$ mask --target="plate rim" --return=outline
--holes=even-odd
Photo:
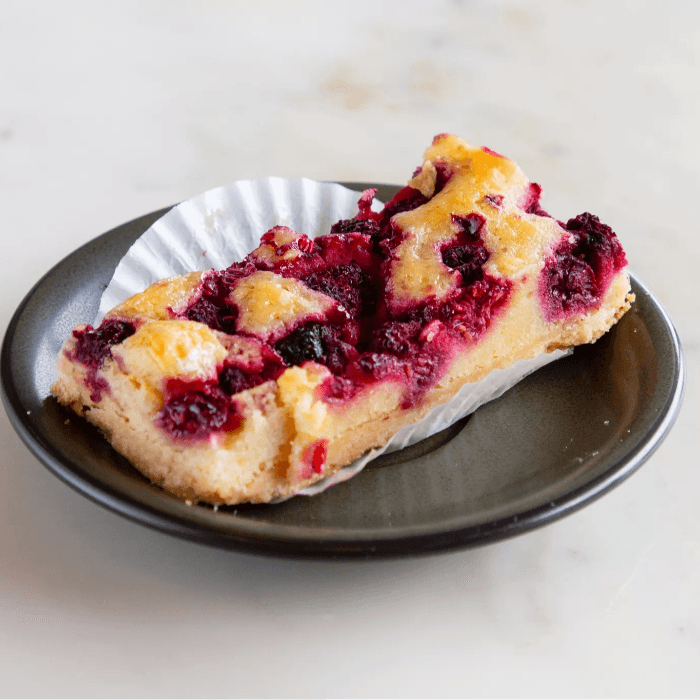
[[[29,304],[56,272],[102,240],[125,234],[121,230],[129,226],[142,226],[147,220],[154,221],[170,210],[170,206],[128,221],[84,243],[51,267],[29,290],[15,311],[5,332],[0,359],[0,390],[9,421],[24,443],[43,466],[79,493],[105,508],[132,521],[179,538],[222,549],[269,555],[308,558],[352,558],[375,559],[428,555],[478,546],[519,535],[555,521],[578,510],[602,496],[629,477],[647,461],[667,436],[681,409],[685,388],[686,367],[680,338],[666,310],[649,288],[631,271],[630,276],[639,293],[646,294],[659,315],[673,349],[671,389],[649,430],[633,449],[607,467],[602,473],[545,504],[528,508],[516,515],[456,528],[443,527],[438,531],[411,533],[409,526],[402,526],[403,535],[380,531],[357,538],[352,536],[354,530],[326,532],[323,538],[311,538],[306,528],[304,537],[289,536],[290,526],[284,526],[284,533],[269,534],[263,531],[282,527],[256,521],[254,531],[244,526],[251,522],[241,519],[216,528],[217,518],[211,523],[211,509],[204,510],[208,515],[206,525],[196,514],[199,509],[194,507],[186,519],[173,508],[164,507],[170,497],[157,501],[159,507],[118,490],[91,476],[72,464],[66,464],[54,450],[50,441],[33,429],[27,418],[11,373],[11,359],[16,330]],[[370,183],[340,182],[344,186],[357,190],[378,186]],[[395,185],[379,185],[384,188],[400,189]],[[180,511],[184,504],[177,500]]]

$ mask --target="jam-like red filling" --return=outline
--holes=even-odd
[[[164,390],[164,403],[156,418],[156,423],[160,428],[179,439],[207,440],[213,433],[236,430],[242,422],[242,416],[236,403],[231,397],[238,393],[278,378],[286,366],[280,357],[273,351],[263,346],[260,358],[249,364],[227,359],[223,364],[216,379],[187,381],[178,379],[167,379]]]
[[[136,327],[134,322],[110,318],[104,320],[96,330],[92,325],[87,325],[84,329],[72,331],[76,342],[72,350],[67,353],[70,360],[79,362],[87,368],[86,379],[87,384],[91,391],[91,398],[95,403],[100,400],[103,392],[109,391],[108,383],[104,378],[100,377],[97,373],[107,357],[111,355],[111,348],[120,343],[135,333]]]
[[[197,299],[192,302],[183,314],[184,318],[202,323],[213,329],[229,333],[235,333],[235,322],[237,315],[237,309],[226,302],[231,289],[226,286],[220,273],[211,271],[204,276],[200,285],[200,293]]]
[[[329,234],[313,240],[280,227],[265,234],[261,241],[267,254],[256,253],[220,272],[209,272],[203,279],[198,293],[189,306],[173,315],[199,321],[216,330],[235,335],[238,312],[230,294],[239,279],[262,270],[302,281],[307,287],[337,300],[338,306],[324,316],[302,319],[282,337],[267,341],[258,337],[262,357],[251,364],[226,360],[216,379],[204,384],[170,385],[158,421],[163,429],[180,438],[203,438],[215,431],[235,428],[241,420],[231,396],[277,378],[286,368],[309,361],[325,365],[332,374],[320,387],[320,394],[330,404],[341,404],[355,397],[365,386],[389,380],[405,386],[402,408],[414,407],[444,374],[454,355],[481,337],[512,294],[513,283],[483,271],[490,255],[483,242],[488,223],[481,215],[453,216],[454,238],[438,250],[444,265],[458,272],[456,289],[445,298],[428,297],[421,305],[391,311],[385,300],[392,257],[405,234],[392,218],[398,213],[416,209],[431,199],[412,187],[405,187],[379,213],[370,210],[375,190],[367,190],[360,199],[358,216],[335,223]],[[565,226],[571,237],[559,245],[546,264],[538,287],[547,319],[555,321],[598,303],[613,274],[627,262],[613,232],[587,213],[569,221]],[[540,216],[550,216],[539,206],[541,188],[533,182],[518,203],[523,211]],[[307,455],[309,475],[322,471],[326,447],[319,442]],[[447,185],[453,173],[447,166],[436,162],[435,196]],[[485,195],[491,206],[502,207],[503,195]]]
[[[323,293],[337,300],[351,316],[370,315],[376,305],[376,290],[369,275],[365,273],[359,265],[354,261],[347,264],[337,266],[313,273],[303,278],[304,283],[310,288]]]
[[[485,219],[481,215],[472,214],[464,217],[452,216],[452,220],[458,231],[456,238],[446,247],[442,249],[442,259],[445,265],[459,271],[462,277],[462,286],[467,286],[483,278],[482,268],[488,259],[489,255],[480,237],[480,232],[485,223]]]
[[[172,395],[167,401],[158,424],[180,437],[199,437],[225,424],[224,398],[278,377],[284,368],[310,361],[325,365],[333,375],[321,386],[321,394],[330,402],[342,402],[355,396],[364,386],[389,379],[406,385],[403,407],[414,406],[444,372],[449,361],[458,350],[481,336],[510,293],[511,284],[482,272],[489,255],[481,239],[486,220],[478,214],[452,218],[456,237],[441,250],[443,264],[460,272],[460,285],[448,300],[427,299],[424,305],[392,316],[383,300],[390,257],[405,235],[391,220],[396,213],[410,211],[430,200],[419,191],[406,186],[378,213],[371,211],[373,189],[364,193],[359,203],[359,213],[354,219],[338,221],[331,229],[331,233],[312,240],[284,229],[274,229],[263,236],[260,243],[275,255],[252,255],[221,272],[207,273],[193,302],[175,315],[204,323],[216,330],[234,334],[238,310],[230,297],[237,280],[261,269],[301,280],[305,285],[336,300],[340,307],[322,319],[314,318],[295,327],[283,337],[269,344],[257,339],[270,353],[262,368],[228,363],[220,370],[218,378],[205,392],[201,387]],[[452,174],[448,167],[438,162],[434,196],[444,188]],[[185,410],[191,400],[194,411]]]
[[[564,226],[571,235],[560,243],[546,262],[539,280],[539,293],[546,319],[551,322],[564,320],[599,305],[611,282],[613,276],[627,264],[624,252],[614,232],[591,213],[584,213],[568,221]]]
[[[99,367],[110,354],[113,346],[122,342],[135,333],[136,328],[133,322],[110,318],[104,320],[96,330],[89,324],[84,329],[73,331],[73,337],[77,340],[71,354],[73,359],[88,367]]]
[[[261,345],[261,355],[253,362],[245,362],[238,360],[227,359],[220,370],[217,379],[219,387],[229,396],[262,384],[268,381],[277,379],[287,366],[278,354],[265,345]]]
[[[206,439],[214,432],[234,430],[240,426],[242,419],[235,404],[218,383],[198,381],[187,382],[171,378],[167,383],[164,394],[164,403],[156,418],[156,424],[161,428],[175,437],[182,439]]]
[[[315,474],[322,474],[324,470],[326,461],[328,441],[324,439],[315,442],[308,446],[304,451],[302,458],[303,467],[302,478],[309,478]]]

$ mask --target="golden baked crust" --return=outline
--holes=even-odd
[[[447,134],[437,136],[410,182],[378,215],[370,211],[371,191],[363,196],[357,218],[337,224],[331,233],[314,241],[281,226],[269,231],[246,260],[220,272],[196,273],[159,282],[112,309],[99,329],[81,325],[70,335],[58,359],[58,379],[51,389],[58,399],[99,427],[116,448],[155,483],[187,499],[214,503],[264,502],[292,495],[387,441],[401,427],[421,419],[432,407],[450,400],[465,383],[482,381],[490,372],[553,350],[595,341],[625,313],[633,299],[623,251],[611,230],[589,214],[558,223],[539,207],[539,187],[529,182],[513,161]]]

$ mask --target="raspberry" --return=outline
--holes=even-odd
[[[597,216],[588,213],[584,213],[568,221],[566,225],[567,230],[573,232],[577,239],[575,255],[583,255],[599,276],[605,266],[611,264],[614,270],[622,269],[627,263],[626,257],[617,237],[609,226],[602,223]]]
[[[418,400],[436,380],[440,367],[440,365],[432,354],[428,352],[421,352],[415,357],[411,367],[410,377],[411,381],[410,387],[401,404],[404,409],[409,408],[415,404]]]
[[[442,250],[442,257],[444,264],[459,271],[462,276],[462,285],[466,286],[473,283],[482,277],[482,267],[487,261],[489,257],[488,253],[483,246],[474,244],[469,244],[462,246],[455,246]]]
[[[626,257],[615,234],[594,215],[584,213],[568,221],[564,228],[572,234],[560,243],[543,268],[539,285],[540,297],[548,321],[562,320],[592,307],[599,303],[612,275],[627,264]]]
[[[371,352],[367,352],[362,354],[348,366],[347,373],[351,379],[363,381],[378,381],[390,376],[405,377],[404,363],[393,356],[388,354]]]
[[[375,221],[367,219],[348,219],[339,221],[330,228],[330,234],[358,233],[368,235],[377,235],[381,230],[380,225]]]
[[[157,425],[177,438],[194,439],[207,438],[212,432],[225,430],[230,431],[240,426],[241,418],[229,398],[217,385],[203,385],[198,381],[198,388],[181,391],[167,398],[156,419]]]
[[[91,391],[91,399],[95,402],[101,401],[102,393],[109,390],[109,385],[105,379],[97,375],[98,370],[102,365],[107,357],[111,355],[111,348],[115,345],[120,343],[135,333],[136,327],[132,322],[115,319],[106,319],[96,330],[90,324],[82,330],[73,331],[73,336],[76,340],[74,348],[69,354],[70,359],[77,361],[87,367],[85,379],[87,385]]]
[[[549,265],[545,273],[545,281],[552,302],[560,308],[560,313],[565,316],[592,306],[598,297],[598,289],[593,271],[588,263],[569,254],[557,254],[556,259],[556,264]]]
[[[425,197],[420,191],[410,187],[405,187],[385,206],[380,215],[380,223],[386,226],[391,218],[396,214],[416,209],[429,201],[429,198]]]
[[[336,329],[332,329],[325,327],[322,335],[325,354],[321,361],[335,374],[341,374],[345,369],[349,361],[353,360],[357,357],[358,353],[354,346],[339,339],[340,331]]]
[[[350,379],[340,376],[332,375],[325,380],[321,386],[321,391],[326,400],[336,403],[341,403],[350,399],[357,393],[362,385]]]
[[[328,440],[324,439],[315,442],[308,446],[303,452],[302,459],[306,464],[308,473],[303,474],[304,478],[309,478],[314,473],[319,474],[323,473],[326,461],[327,453]]]
[[[106,318],[96,330],[90,324],[82,330],[73,331],[73,336],[77,340],[71,357],[87,367],[97,368],[102,365],[106,357],[111,354],[111,347],[121,342],[135,333],[136,327],[132,322]]]
[[[377,293],[371,285],[368,277],[362,271],[357,262],[352,262],[346,265],[337,266],[323,271],[314,273],[303,279],[304,283],[311,288],[321,292],[337,300],[352,317],[360,316],[365,309],[370,313],[374,310],[370,308]]]
[[[370,347],[372,350],[380,353],[386,353],[398,356],[406,355],[415,349],[416,345],[415,341],[421,329],[421,325],[416,322],[389,322],[374,331],[371,338]]]
[[[178,314],[179,317],[202,323],[215,330],[231,334],[235,332],[235,323],[237,316],[237,308],[228,304],[228,297],[230,293],[232,284],[236,278],[233,266],[221,273],[212,271],[204,276],[200,284],[200,296],[182,312]]]

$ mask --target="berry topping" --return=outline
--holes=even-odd
[[[346,265],[342,265],[319,272],[314,273],[303,279],[306,285],[315,290],[323,293],[337,300],[350,315],[355,316],[361,315],[363,308],[370,306],[375,295],[369,279],[362,271],[357,263],[353,262]],[[365,310],[371,312],[371,308]]]
[[[615,234],[594,215],[584,213],[568,221],[565,227],[571,234],[562,240],[544,266],[539,283],[539,291],[546,318],[549,322],[563,320],[598,305],[609,286],[612,276],[626,265],[625,255]]]
[[[481,278],[482,274],[482,267],[488,259],[489,255],[484,247],[476,245],[465,245],[463,246],[456,246],[443,250],[442,257],[445,264],[449,267],[456,269],[461,273],[463,287],[471,284]]]
[[[370,347],[373,351],[381,353],[387,353],[398,356],[402,356],[414,352],[417,346],[416,341],[421,329],[421,324],[415,321],[411,322],[401,322],[395,321],[386,323],[373,332],[371,338]]]
[[[319,391],[328,402],[347,402],[369,383],[391,380],[405,383],[402,405],[410,408],[439,380],[453,355],[482,336],[511,295],[513,282],[483,271],[490,256],[484,242],[486,219],[480,213],[445,214],[451,224],[444,237],[419,247],[410,224],[405,230],[394,215],[421,207],[447,186],[454,173],[453,166],[436,158],[418,169],[410,186],[401,189],[379,214],[370,210],[376,190],[367,190],[360,199],[358,216],[334,223],[329,234],[312,239],[279,225],[262,236],[261,245],[242,262],[204,276],[198,297],[181,315],[219,331],[256,338],[263,351],[256,363],[230,356],[219,369],[218,383],[206,389],[192,389],[169,398],[162,419],[175,433],[201,435],[229,421],[226,398],[279,377],[285,368],[309,361],[325,365],[331,373]],[[594,217],[586,213],[566,223],[568,235],[547,261],[540,282],[540,292],[547,318],[558,320],[597,303],[610,277],[627,262],[614,234]],[[539,206],[541,187],[531,182],[517,205],[528,214],[548,216]],[[483,205],[504,208],[504,195],[492,192],[479,195]],[[399,264],[409,287],[397,289],[394,280]],[[265,308],[265,319],[252,318],[250,308]],[[483,149],[491,162],[497,153]]]
[[[72,334],[76,341],[73,350],[67,353],[68,358],[78,362],[87,367],[85,379],[86,384],[91,391],[91,399],[95,402],[100,401],[103,392],[109,391],[109,385],[103,377],[99,377],[97,373],[107,357],[111,355],[111,348],[120,343],[135,333],[136,327],[133,322],[114,319],[105,319],[96,330],[90,324],[81,330],[75,330]]]
[[[378,222],[368,219],[362,219],[356,218],[352,219],[340,220],[331,227],[330,232],[332,234],[357,233],[369,235],[379,235],[381,232],[381,228]]]
[[[278,360],[267,360],[261,369],[257,366],[251,365],[245,366],[238,364],[226,364],[219,373],[218,378],[219,387],[229,396],[278,378],[284,368],[281,362]]]
[[[287,365],[299,365],[307,361],[323,364],[335,375],[325,381],[322,393],[327,400],[337,402],[351,398],[367,383],[398,379],[406,384],[405,405],[414,405],[437,379],[457,346],[471,343],[487,329],[491,319],[509,296],[511,284],[485,274],[482,269],[489,256],[481,237],[486,220],[478,213],[451,217],[454,236],[440,251],[441,260],[447,267],[459,271],[461,280],[453,293],[443,298],[429,296],[418,306],[388,308],[385,299],[391,256],[404,239],[404,232],[390,218],[396,211],[407,211],[429,201],[419,190],[405,187],[379,215],[370,211],[371,193],[365,194],[356,219],[341,221],[332,228],[332,234],[316,238],[313,265],[295,270],[295,275],[310,289],[335,299],[346,316],[327,314],[324,320],[310,319],[276,341],[274,348]],[[222,384],[226,389],[249,386],[251,379],[241,368],[222,373]],[[449,181],[450,169],[438,162],[434,167],[437,192]]]
[[[324,364],[332,371],[336,373],[342,373],[349,361],[357,357],[357,351],[353,345],[347,342],[348,339],[357,341],[355,337],[348,338],[348,330],[343,327],[336,327],[312,322],[300,327],[275,344],[275,349],[289,366],[299,365],[306,361],[312,361]],[[352,336],[357,335],[350,329],[349,334]]]
[[[216,384],[200,382],[187,383],[171,379],[166,390],[166,400],[156,418],[156,424],[162,429],[177,438],[186,439],[201,439],[209,437],[213,432],[234,430],[241,425],[241,417],[227,394]]]
[[[180,318],[184,318],[202,323],[213,329],[227,333],[234,333],[237,314],[236,307],[229,304],[228,299],[233,281],[239,277],[236,273],[242,270],[231,267],[220,273],[212,271],[206,274],[202,279],[200,286],[200,296],[183,311],[177,314]]]
[[[97,368],[102,365],[106,357],[111,354],[111,348],[135,333],[136,328],[133,322],[114,319],[105,319],[97,329],[88,324],[84,329],[72,331],[76,341],[71,358],[88,367]]]

